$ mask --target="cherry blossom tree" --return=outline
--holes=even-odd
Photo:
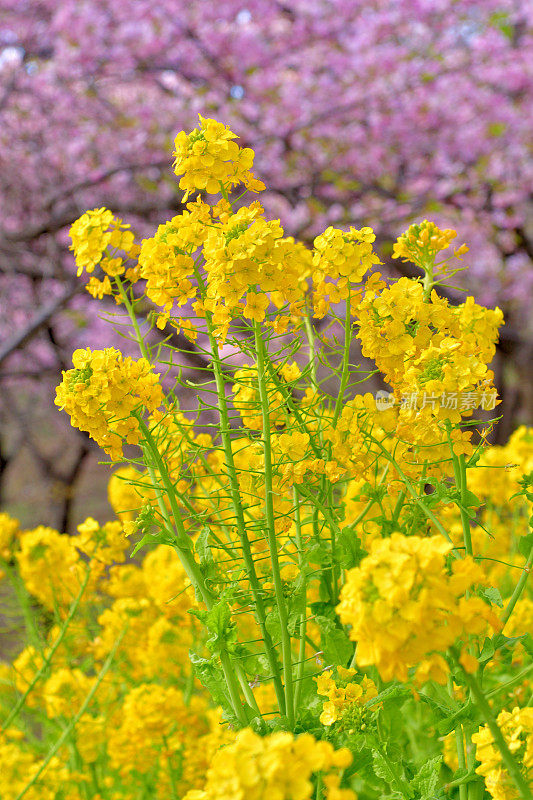
[[[101,345],[106,335],[94,309],[80,292],[68,247],[68,227],[86,209],[105,205],[129,220],[142,235],[181,208],[181,195],[170,165],[174,134],[195,127],[198,113],[224,121],[256,152],[255,171],[270,188],[262,198],[268,214],[280,218],[286,230],[309,243],[324,226],[373,225],[384,262],[390,266],[391,243],[411,220],[430,216],[443,227],[454,227],[471,248],[468,273],[457,277],[449,297],[461,297],[458,286],[467,287],[481,303],[502,306],[508,322],[501,343],[510,372],[520,376],[531,362],[533,333],[527,302],[533,288],[533,251],[531,130],[533,121],[533,3],[522,0],[226,0],[215,3],[177,0],[0,0],[0,286],[2,305],[0,357],[3,391],[2,430],[15,424],[23,432],[0,452],[0,467],[5,467],[23,442],[46,471],[56,469],[55,480],[70,485],[76,478],[89,450],[87,442],[72,440],[73,455],[67,467],[25,434],[38,386],[45,406],[52,409],[52,386],[78,344]],[[498,376],[507,406],[531,413],[533,387],[515,387]],[[190,369],[200,355],[191,351]]]

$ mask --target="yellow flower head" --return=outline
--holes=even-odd
[[[134,413],[144,410],[153,411],[162,403],[163,394],[158,375],[152,371],[149,362],[143,358],[136,361],[129,357],[125,358],[114,348],[108,348],[102,351],[92,351],[88,349],[75,351],[73,355],[74,369],[63,372],[63,382],[57,387],[55,403],[69,414],[73,426],[86,431],[116,461],[122,456],[122,443],[138,444],[140,440],[139,422]]]
[[[241,797],[256,800],[311,800],[316,793],[312,778],[317,771],[327,773],[324,779],[331,792],[327,797],[345,800],[357,800],[352,790],[339,790],[340,780],[329,781],[329,776],[338,777],[338,771],[347,768],[353,759],[346,747],[336,751],[329,742],[315,740],[313,736],[305,733],[297,737],[287,732],[279,732],[263,737],[245,728],[236,735],[235,742],[219,750],[214,756],[207,774],[207,781],[203,791],[190,791],[183,800],[226,800],[230,797]]]
[[[9,559],[10,551],[17,536],[20,532],[20,525],[18,520],[5,513],[0,513],[0,558]]]
[[[341,621],[352,626],[349,636],[358,643],[356,658],[359,666],[376,665],[384,680],[407,680],[409,667],[419,665],[415,679],[421,683],[430,678],[444,684],[448,671],[447,663],[440,654],[453,645],[458,637],[485,633],[488,620],[497,627],[498,623],[490,608],[481,598],[474,595],[463,596],[473,585],[485,582],[483,571],[470,557],[454,561],[449,573],[444,559],[453,546],[440,536],[424,538],[393,533],[390,538],[373,540],[369,554],[359,566],[349,571],[341,593],[341,602],[337,608]]]
[[[399,236],[393,248],[393,259],[400,258],[405,261],[409,261],[423,268],[433,262],[438,252],[447,249],[457,234],[454,229],[439,229],[436,224],[425,219],[422,223],[411,225],[406,232]],[[459,256],[467,252],[468,248],[464,244],[456,251]]]
[[[520,796],[513,781],[504,766],[500,750],[496,745],[488,726],[482,726],[478,732],[472,735],[472,740],[476,746],[476,757],[480,764],[475,771],[484,777],[487,790],[495,800],[517,800]],[[510,750],[518,764],[524,778],[530,789],[533,789],[533,708],[524,708],[514,707],[511,712],[504,710],[497,716],[497,723]]]
[[[125,270],[120,259],[101,259],[108,247],[124,250],[128,254],[134,254],[134,234],[128,230],[129,225],[123,224],[121,219],[115,218],[111,211],[103,207],[97,209],[89,210],[73,223],[69,232],[72,243],[70,249],[74,252],[76,263],[78,267],[77,275],[80,276],[85,268],[87,273],[91,273],[99,262],[108,275],[122,274]]]
[[[205,118],[199,115],[200,126],[188,134],[182,131],[175,137],[174,168],[175,174],[181,177],[179,185],[185,192],[184,201],[193,190],[205,191],[211,194],[217,194],[223,187],[226,191],[236,184],[243,183],[252,191],[261,191],[265,185],[253,177],[251,170],[255,153],[249,148],[240,148],[233,140],[238,138],[227,126],[212,119]]]

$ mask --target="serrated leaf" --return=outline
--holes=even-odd
[[[401,793],[404,798],[412,798],[415,796],[413,791],[408,785],[404,777],[404,772],[403,765],[399,761],[392,762],[391,758],[386,758],[378,751],[373,748],[372,753],[374,770],[376,775],[381,778],[394,790]]]
[[[415,777],[412,781],[412,787],[416,792],[420,794],[420,800],[431,797],[434,793],[439,781],[439,774],[442,761],[442,756],[439,755],[428,760],[421,768]]]
[[[195,673],[200,682],[207,690],[217,705],[222,707],[228,719],[236,722],[234,714],[226,694],[226,684],[222,670],[210,659],[203,658],[190,650],[189,657]]]
[[[232,613],[229,605],[226,600],[221,600],[215,603],[208,613],[206,620],[206,626],[210,634],[206,642],[210,650],[214,652],[219,651],[222,647],[235,640],[236,636],[235,627],[232,621]]]
[[[457,709],[449,704],[445,704],[431,696],[420,692],[419,695],[420,700],[430,706],[435,713],[442,719],[452,717],[457,713]]]
[[[400,698],[411,697],[412,693],[410,689],[404,686],[398,685],[394,685],[385,689],[365,705],[375,705],[379,703],[383,703],[389,700]]]

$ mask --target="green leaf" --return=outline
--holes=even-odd
[[[343,568],[348,569],[358,566],[367,553],[361,546],[361,540],[352,528],[348,526],[342,529],[338,537],[338,541],[341,549],[340,560],[340,564]]]
[[[324,659],[327,665],[346,666],[350,661],[353,655],[354,649],[354,645],[350,640],[344,629],[338,627],[333,620],[323,616],[316,616],[315,621],[321,632],[321,648],[324,653]]]
[[[210,530],[208,526],[203,526],[195,541],[195,550],[199,557],[201,564],[208,562],[212,562],[213,558],[210,545],[209,544]]]
[[[522,645],[528,654],[533,657],[533,639],[532,634],[528,633],[523,636],[519,638]]]
[[[291,611],[288,616],[287,625],[287,629],[291,637],[294,637],[299,629],[299,624],[302,617],[301,613],[298,609],[297,611]]]
[[[328,619],[335,620],[336,618],[335,606],[328,601],[317,601],[309,604],[310,609],[312,614],[316,616],[327,617]]]
[[[221,600],[214,604],[205,617],[205,622],[207,629],[210,634],[206,642],[209,649],[213,652],[219,652],[222,648],[235,640],[236,636],[235,627],[232,621],[232,615],[230,607],[226,600]]]
[[[440,736],[446,735],[455,729],[458,725],[458,723],[465,719],[474,719],[475,713],[474,715],[475,709],[472,703],[469,701],[456,712],[450,716],[440,721],[437,725],[437,730]]]
[[[484,663],[492,658],[496,651],[514,648],[517,642],[522,641],[524,637],[508,637],[501,633],[499,633],[490,638],[485,638],[479,659],[480,663]]]
[[[477,508],[481,505],[481,501],[474,493],[467,489],[462,494],[461,500],[463,505],[467,508]]]
[[[430,707],[434,711],[437,716],[437,719],[446,719],[449,715],[453,716],[454,712],[450,709],[446,709],[443,705],[433,698],[424,694],[420,693],[420,700]]]
[[[272,638],[274,644],[280,643],[281,637],[281,629],[278,612],[276,610],[272,610],[267,613],[265,621],[266,627]]]
[[[503,607],[503,602],[500,591],[495,587],[488,587],[481,589],[479,593],[481,597],[485,599],[492,604],[496,605],[501,608]]]
[[[318,543],[313,543],[306,551],[306,558],[308,562],[322,566],[330,564],[331,558],[331,550],[329,543],[323,542]]]
[[[412,781],[411,785],[415,792],[420,795],[420,800],[424,800],[433,796],[439,781],[439,776],[442,760],[440,755],[428,760],[421,768],[415,777]]]
[[[400,793],[401,797],[413,798],[415,794],[406,782],[403,766],[400,761],[393,761],[390,757],[386,757],[378,751],[373,748],[372,753],[374,770],[376,775],[381,778],[394,790]]]
[[[401,698],[412,697],[412,692],[408,687],[399,685],[394,685],[388,687],[381,692],[374,698],[364,705],[376,705],[379,703],[383,703],[390,700]]]
[[[227,718],[232,722],[237,723],[236,719],[226,694],[226,684],[222,670],[214,663],[213,659],[206,659],[189,650],[189,657],[195,673],[202,684],[208,691],[216,704],[222,707]]]
[[[198,535],[195,542],[195,550],[199,558],[201,571],[205,578],[208,579],[213,577],[215,572],[215,564],[209,542],[209,540],[211,533],[208,526],[204,526]]]
[[[484,640],[480,654],[479,659],[480,663],[483,663],[489,660],[493,657],[495,650],[493,639],[487,636]]]
[[[533,546],[533,532],[527,535],[520,538],[518,545],[518,549],[520,553],[524,558],[528,558],[530,553]]]
[[[148,533],[143,535],[143,536],[135,546],[131,554],[131,556],[135,555],[139,550],[148,544],[156,545],[161,544],[173,545],[175,543],[175,539],[166,531],[160,531],[160,532],[153,534]]]

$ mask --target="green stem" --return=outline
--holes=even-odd
[[[14,800],[21,800],[26,794],[35,784],[54,756],[68,738],[87,709],[99,686],[109,669],[113,661],[116,652],[126,632],[126,626],[117,638],[92,687],[79,710],[70,721],[59,738],[48,753],[38,769],[33,775],[30,781],[19,793]]]
[[[434,261],[432,261],[423,265],[424,270],[423,287],[423,296],[424,302],[428,302],[430,298],[431,292],[434,285]]]
[[[169,750],[169,745],[166,736],[163,736],[162,738],[165,747],[168,753],[167,758],[168,767],[171,789],[171,800],[179,800],[178,787],[172,761]]]
[[[455,650],[451,647],[450,651],[457,666],[461,671],[464,680],[470,690],[471,696],[482,715],[492,734],[494,741],[500,752],[505,766],[514,784],[523,800],[532,800],[532,794],[520,769],[512,754],[498,725],[493,716],[492,711],[484,693],[474,676],[462,668],[459,661],[459,656]]]
[[[146,460],[147,466],[158,501],[160,511],[169,530],[178,530],[175,546],[185,571],[197,593],[202,599],[208,611],[215,605],[213,595],[205,583],[205,579],[194,557],[192,550],[192,541],[185,531],[175,496],[175,491],[162,458],[148,428],[142,419],[138,417],[139,423],[147,446],[155,462],[170,503],[174,524],[171,523],[158,481],[153,469]],[[240,667],[232,662],[228,652],[224,647],[220,652],[220,659],[230,697],[231,704],[238,721],[245,727],[248,723],[248,719],[241,701],[236,675],[242,687],[246,684]]]
[[[344,343],[342,367],[341,379],[340,383],[339,392],[335,405],[332,426],[334,429],[340,415],[344,400],[344,396],[349,378],[349,368],[350,348],[352,336],[352,326],[350,300],[350,292],[346,301],[344,333]]]
[[[521,683],[524,678],[533,670],[533,664],[530,664],[529,666],[509,680],[486,693],[486,697],[490,698],[496,695],[502,691],[509,689],[513,685]]]
[[[463,731],[461,723],[459,723],[454,732],[455,734],[455,738],[457,751],[458,767],[464,769],[466,768]],[[459,784],[459,796],[460,800],[467,800],[467,787],[460,783]],[[447,682],[448,692],[453,701],[453,683],[450,675]]]
[[[309,362],[311,377],[311,382],[314,388],[318,389],[316,358],[316,338],[312,323],[307,312],[304,316],[304,324],[308,341],[309,351]]]
[[[236,521],[236,525],[242,549],[243,558],[251,589],[255,607],[255,614],[262,634],[263,644],[273,678],[274,686],[279,708],[282,715],[287,713],[286,701],[277,657],[271,636],[266,626],[266,614],[259,582],[257,575],[248,537],[242,504],[237,473],[231,444],[229,418],[223,373],[217,343],[213,335],[211,315],[206,313],[207,328],[211,346],[213,371],[214,371],[217,390],[220,423],[219,427],[226,461],[226,467],[230,483],[230,494]]]
[[[24,705],[27,698],[50,664],[55,653],[65,637],[68,627],[78,608],[79,604],[87,586],[91,572],[88,566],[83,582],[77,595],[70,606],[69,611],[57,638],[49,650],[40,668],[35,674],[27,688],[16,704],[3,724],[2,729],[7,729],[18,715]]]
[[[391,520],[392,527],[397,524],[405,499],[406,494],[402,489],[399,493],[398,497],[393,513]]]
[[[378,440],[372,437],[374,442],[387,458],[394,466],[396,470],[402,479],[409,493],[415,502],[432,522],[439,531],[449,542],[453,543],[451,537],[440,522],[429,508],[425,504],[418,495],[411,482],[392,455]],[[460,557],[458,551],[454,548],[452,551],[456,558]]]
[[[466,795],[467,787],[464,785],[473,781],[478,780],[479,776],[478,777],[474,771],[454,781],[445,784],[444,788],[446,792],[447,791],[452,788],[459,787],[460,794],[460,798]],[[464,786],[465,794],[461,794],[461,790]]]
[[[307,583],[305,579],[302,582],[302,592],[303,610],[299,622],[299,639],[298,662],[296,684],[294,695],[294,709],[295,719],[298,719],[298,715],[304,671],[305,661],[305,650],[307,623],[306,607],[307,593]],[[301,526],[300,501],[297,488],[295,486],[293,494],[294,496],[296,539],[300,572],[304,569],[303,554],[303,543]]]
[[[521,575],[510,599],[502,615],[501,620],[504,626],[509,619],[524,589],[533,565],[533,545],[532,545]]]
[[[454,453],[450,433],[452,428],[448,420],[447,422],[447,431],[449,444],[451,452],[455,482],[460,496],[460,501],[459,508],[462,526],[465,549],[466,554],[472,556],[473,553],[470,524],[470,518],[467,509],[467,476],[465,460],[462,454],[458,456]]]
[[[115,276],[115,280],[120,294],[126,308],[134,329],[136,335],[136,339],[142,354],[145,359],[150,362],[151,360],[142,335],[134,309],[133,305],[128,297],[127,293],[119,276]]]
[[[177,528],[178,534],[176,548],[183,566],[192,584],[198,591],[209,611],[213,604],[213,599],[192,553],[191,541],[184,528],[176,500],[174,487],[155,443],[147,426],[139,415],[137,418],[145,439],[149,446],[165,488],[171,507],[175,528],[171,525],[159,485],[153,470],[148,467],[153,487],[156,493],[160,510],[171,531]],[[232,665],[231,659],[226,649],[220,651],[221,664],[223,669],[234,712],[242,725],[247,725],[248,721],[240,696],[235,676],[236,675],[249,705],[250,705],[259,716],[260,712],[250,687],[239,665]],[[133,326],[139,347],[144,357],[149,360],[149,355],[132,305],[119,277],[116,277],[117,285]]]
[[[273,498],[270,421],[268,393],[266,384],[265,347],[259,322],[254,322],[254,332],[257,361],[257,369],[262,418],[262,436],[265,476],[265,511],[267,530],[267,536],[271,562],[274,588],[281,631],[281,636],[286,708],[289,725],[293,728],[294,722],[294,708],[291,642],[288,630],[288,619],[279,566]]]

